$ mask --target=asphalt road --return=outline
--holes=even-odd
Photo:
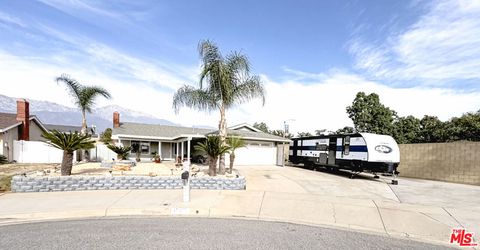
[[[0,249],[145,249],[448,249],[444,247],[418,242],[348,231],[300,225],[287,223],[225,219],[175,218],[112,218],[43,222],[0,226]]]

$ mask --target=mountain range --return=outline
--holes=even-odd
[[[152,115],[132,110],[116,105],[110,105],[93,109],[91,114],[87,114],[87,119],[89,126],[94,124],[98,132],[102,132],[107,128],[112,127],[112,117],[114,111],[118,111],[121,115],[121,121],[128,122],[132,122],[152,124],[171,125],[179,125],[167,120],[158,118]],[[69,107],[52,102],[32,99],[27,99],[30,104],[30,114],[35,115],[45,124],[67,125],[80,126],[82,119],[81,113],[78,109]],[[18,98],[6,96],[0,94],[0,112],[11,113],[16,113],[16,101]]]

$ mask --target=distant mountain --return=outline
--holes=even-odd
[[[87,114],[87,120],[89,125],[95,125],[98,132],[102,132],[107,128],[112,126],[112,117],[114,111],[118,111],[121,116],[121,121],[128,122],[134,122],[151,124],[172,125],[178,125],[170,121],[163,119],[157,118],[152,115],[132,110],[115,105],[109,105],[107,106],[93,109],[92,114]],[[56,103],[45,101],[31,99],[27,99],[30,103],[30,111],[31,115],[35,115],[45,124],[69,125],[80,126],[82,118],[80,113],[77,109],[64,106]],[[0,95],[0,112],[16,113],[16,102],[17,98]]]

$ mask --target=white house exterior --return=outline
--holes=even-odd
[[[134,143],[140,144],[141,160],[150,160],[153,152],[159,154],[162,160],[174,160],[180,157],[184,160],[189,160],[194,153],[193,145],[202,140],[208,135],[218,133],[218,130],[187,127],[148,124],[125,122],[120,122],[120,113],[114,112],[112,139],[125,146],[130,146]],[[236,156],[235,165],[282,165],[283,157],[280,161],[279,155],[283,155],[283,146],[287,147],[290,140],[263,132],[247,124],[239,124],[228,129],[228,134],[240,136],[246,141],[247,145],[245,148],[240,148],[235,151]],[[133,160],[136,154],[131,154],[130,156]],[[226,158],[228,165],[228,154]]]

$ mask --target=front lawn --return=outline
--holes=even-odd
[[[40,170],[50,169],[53,173],[55,167],[59,166],[59,164],[18,164],[15,163],[11,164],[6,164],[0,165],[0,192],[10,191],[10,184],[12,176],[25,173],[28,174]]]

